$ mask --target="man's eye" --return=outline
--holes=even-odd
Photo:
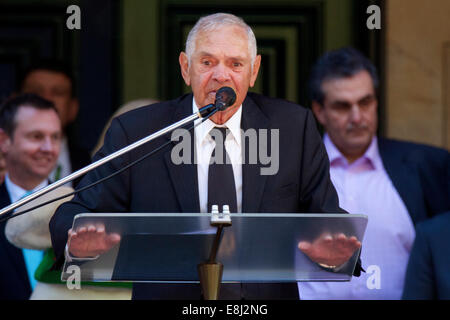
[[[345,111],[350,109],[350,105],[345,103],[337,103],[333,105],[333,108],[338,111]]]
[[[207,60],[206,60],[201,63],[206,66],[207,66],[211,65],[211,62]]]
[[[32,140],[41,140],[43,138],[42,134],[36,133],[35,134],[31,134],[30,137]]]
[[[30,93],[38,95],[43,95],[43,90],[39,88],[31,87],[33,88],[28,88],[26,91],[26,93]]]
[[[359,104],[362,107],[366,107],[370,105],[372,103],[373,99],[371,98],[366,98],[362,100],[361,100]]]
[[[54,90],[53,93],[55,96],[62,96],[66,95],[66,91],[62,90]]]
[[[234,62],[233,65],[233,67],[241,67],[242,65],[242,64],[238,62]]]

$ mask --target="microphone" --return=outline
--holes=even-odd
[[[215,106],[219,111],[223,111],[234,104],[236,100],[236,94],[234,90],[232,88],[228,87],[221,87],[216,93],[215,104]]]
[[[227,108],[235,103],[236,99],[236,93],[232,88],[228,87],[222,87],[217,90],[214,104],[210,104],[203,107],[199,109],[200,117],[205,118],[211,117],[215,112],[223,111]]]

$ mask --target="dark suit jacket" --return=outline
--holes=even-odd
[[[5,230],[6,222],[1,222],[0,225],[0,300],[22,300],[29,299],[31,293],[31,289],[22,250],[11,244],[7,239],[5,235]],[[12,203],[11,202],[5,184],[3,183],[0,187],[0,207],[2,208]]]
[[[385,168],[395,187],[406,206],[414,224],[440,213],[450,210],[450,153],[446,150],[421,144],[379,138],[378,141],[380,154]]]
[[[279,170],[277,174],[269,176],[260,175],[261,164],[243,164],[243,212],[344,212],[338,206],[337,194],[329,178],[329,161],[311,112],[295,104],[279,99],[273,99],[249,93],[243,104],[241,127],[245,130],[250,128],[259,129],[279,129]],[[172,143],[167,149],[156,154],[114,178],[81,193],[70,202],[64,204],[57,210],[50,223],[53,246],[58,257],[62,257],[67,238],[67,231],[71,226],[73,218],[79,212],[199,212],[199,201],[196,164],[176,165],[171,160]],[[104,145],[94,158],[102,157],[149,134],[192,114],[192,93],[175,100],[152,105],[129,112],[115,119],[107,133]],[[198,299],[200,294],[199,285],[168,285],[134,284],[133,298],[180,299]],[[83,186],[99,179],[135,160],[166,142],[169,137],[161,137],[87,174],[79,186]],[[298,299],[296,283],[281,284],[253,284],[243,285],[241,293],[245,298]],[[222,291],[226,291],[226,284]]]
[[[450,211],[445,214],[440,215],[431,219],[418,224],[416,228],[416,238],[411,252],[406,274],[403,299],[450,299],[450,275],[449,271],[450,261],[450,236],[449,232],[450,228]]]

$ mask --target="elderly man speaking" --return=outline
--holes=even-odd
[[[74,214],[87,212],[211,212],[211,204],[228,203],[232,212],[345,212],[339,208],[336,192],[330,180],[328,159],[311,112],[293,103],[248,92],[249,87],[254,86],[262,59],[257,53],[255,37],[250,27],[241,19],[233,15],[219,13],[201,18],[188,35],[185,52],[181,52],[179,58],[181,73],[186,84],[192,88],[193,94],[187,94],[176,99],[131,111],[117,118],[112,122],[103,146],[93,159],[98,159],[191,114],[203,106],[214,103],[217,90],[225,85],[236,92],[236,102],[227,109],[218,113],[195,128],[192,140],[197,163],[174,164],[170,151],[177,143],[102,184],[82,192],[71,201],[62,205],[57,211],[50,224],[55,251],[61,260],[64,255],[67,241],[70,240],[70,255],[76,257],[91,257],[105,252],[121,240],[117,234],[107,234],[102,226],[70,230]],[[279,129],[279,165],[277,171],[269,175],[261,174],[262,163],[247,164],[241,146],[241,133],[249,129]],[[315,262],[332,267],[344,264],[362,244],[357,239],[340,234],[328,236],[311,243],[300,243],[299,248]],[[237,284],[222,284],[219,299],[298,299],[297,283]],[[135,283],[133,289],[133,299],[201,299],[201,290],[199,284],[149,284]],[[162,137],[87,174],[79,186],[85,186],[132,162],[168,140]],[[212,158],[216,146],[210,134],[213,129],[225,130],[225,152],[231,163],[216,165],[201,160]],[[360,273],[359,264],[354,274]]]

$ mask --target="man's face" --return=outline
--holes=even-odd
[[[235,104],[233,106],[222,112],[215,114],[212,119],[216,123],[223,123],[231,117],[242,103],[246,96],[249,87],[253,87],[257,76],[260,64],[260,56],[256,57],[252,69],[250,51],[249,53],[247,34],[243,28],[236,26],[226,26],[209,33],[200,32],[197,36],[195,50],[189,62],[184,52],[180,53],[180,63],[182,74],[186,84],[191,87],[198,107],[202,107],[209,104],[214,103],[216,92],[220,87],[227,86],[233,88],[237,96]]]
[[[363,155],[376,132],[377,126],[377,101],[373,84],[370,74],[366,71],[362,71],[351,77],[329,80],[322,82],[322,90],[325,96],[323,107],[316,102],[313,102],[313,110],[318,120],[324,127],[333,142],[343,155],[348,159],[352,161]]]
[[[48,109],[42,110],[27,106],[22,106],[18,110],[15,116],[16,127],[11,137],[6,134],[3,130],[0,133],[0,147],[5,156],[7,169],[11,177],[16,183],[23,182],[27,183],[32,182],[41,182],[48,177],[49,173],[53,170],[59,155],[62,132],[61,131],[61,123],[57,114],[54,110]]]
[[[25,93],[34,93],[54,103],[55,106],[60,116],[63,128],[65,127],[70,123],[75,120],[78,110],[78,103],[72,96],[72,87],[70,79],[65,74],[46,70],[35,70],[29,74],[24,81],[22,92]]]

